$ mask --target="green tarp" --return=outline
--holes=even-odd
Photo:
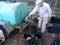
[[[29,14],[29,9],[27,3],[15,2],[17,3],[9,3],[5,2],[5,4],[1,4],[1,1],[0,4],[0,20],[6,20],[7,21],[13,26],[20,24],[20,14],[22,18],[22,22],[23,21],[25,17]]]

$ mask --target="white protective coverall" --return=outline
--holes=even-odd
[[[35,14],[37,12],[38,12],[40,17],[39,16],[38,28],[41,28],[41,32],[44,33],[46,29],[46,25],[48,22],[51,16],[51,12],[52,12],[50,7],[48,3],[44,2],[43,1],[43,6],[39,7],[41,6],[36,5],[35,7],[29,15],[28,17]],[[37,1],[38,2],[41,0]]]

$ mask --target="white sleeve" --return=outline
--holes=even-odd
[[[51,16],[52,12],[52,11],[49,5],[48,4],[47,9],[48,15]]]
[[[37,11],[38,13],[38,7],[36,5],[35,7],[29,15],[34,15]]]

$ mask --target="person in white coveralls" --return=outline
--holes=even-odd
[[[32,11],[26,18],[27,20],[29,16],[33,15],[37,12],[38,12],[40,17],[39,18],[38,24],[38,28],[41,28],[41,32],[44,33],[46,29],[46,26],[52,15],[51,16],[52,11],[48,3],[44,2],[41,0],[37,0],[36,2],[36,6],[35,7]]]

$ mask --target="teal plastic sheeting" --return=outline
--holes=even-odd
[[[21,19],[20,21],[20,14],[22,18],[22,22],[29,13],[30,12],[28,7],[27,3],[22,3],[18,2],[14,3],[6,3],[5,1],[5,4],[1,4],[0,7],[0,20],[6,20],[7,21],[13,26],[20,24]]]

